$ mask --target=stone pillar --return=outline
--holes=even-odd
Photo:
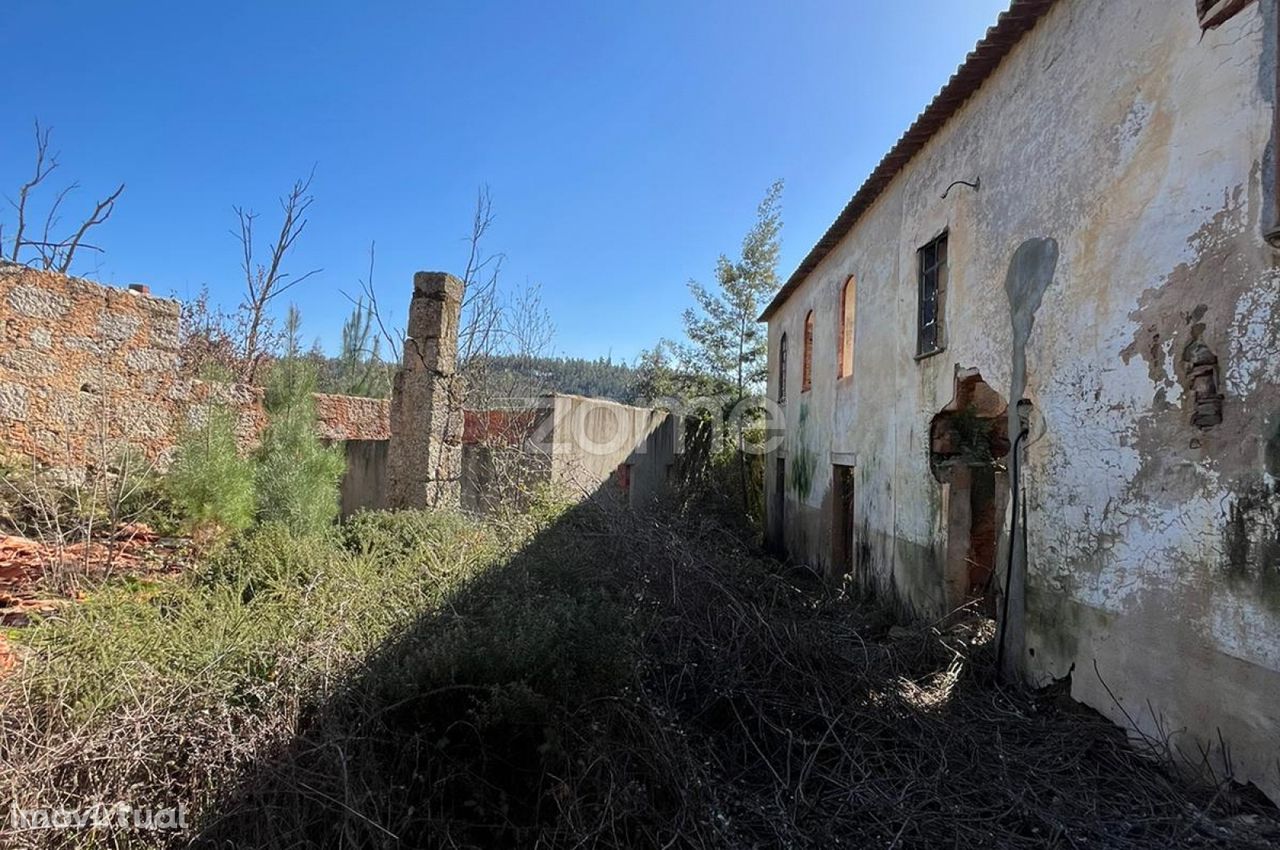
[[[391,435],[388,449],[389,507],[396,509],[447,508],[459,506],[460,497],[463,414],[460,380],[456,374],[457,346],[463,288],[462,280],[443,272],[417,272],[414,277],[414,290],[409,310],[408,328],[401,368],[394,377],[390,416]]]

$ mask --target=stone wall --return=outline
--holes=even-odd
[[[167,462],[183,425],[198,423],[211,404],[225,405],[237,413],[239,439],[246,449],[256,442],[266,421],[261,388],[184,379],[178,371],[180,302],[151,295],[145,287],[115,288],[80,279],[0,261],[0,451],[11,456],[32,458],[43,464],[71,468],[108,460],[126,447],[137,449],[161,465]],[[389,437],[388,401],[317,394],[316,404],[322,436],[331,440],[377,440]]]

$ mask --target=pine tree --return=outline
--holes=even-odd
[[[695,281],[689,284],[697,306],[684,311],[684,322],[688,343],[679,349],[686,369],[698,377],[698,391],[705,395],[717,394],[724,397],[724,413],[729,413],[741,402],[761,390],[767,375],[767,331],[757,321],[763,305],[777,290],[781,223],[780,201],[783,185],[780,179],[771,185],[757,209],[757,221],[743,239],[740,257],[735,261],[723,255],[717,261],[715,290],[711,290]],[[739,416],[734,423],[744,510],[750,511],[750,477],[744,446],[744,433],[749,423]],[[722,450],[727,451],[729,434],[725,432]]]
[[[259,519],[280,522],[297,534],[316,533],[328,526],[338,513],[338,490],[345,466],[341,447],[324,445],[318,433],[313,395],[316,384],[315,368],[301,356],[300,333],[300,313],[291,305],[286,322],[286,347],[284,356],[273,365],[269,374],[264,399],[269,421],[258,451],[256,487]]]
[[[382,397],[389,395],[389,375],[380,358],[380,341],[373,329],[374,318],[372,308],[362,298],[356,302],[351,314],[343,324],[337,381],[340,393],[353,396]]]
[[[686,365],[706,380],[708,391],[729,393],[729,407],[762,388],[767,372],[767,332],[757,321],[762,306],[775,292],[778,286],[777,268],[780,245],[781,215],[779,205],[783,183],[777,180],[767,191],[757,210],[757,221],[743,240],[740,259],[734,261],[723,255],[717,260],[716,288],[711,290],[696,281],[689,284],[697,306],[684,311],[684,323],[689,343],[680,349]]]

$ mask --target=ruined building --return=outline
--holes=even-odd
[[[771,351],[769,393],[785,410],[785,435],[769,459],[766,490],[771,541],[795,559],[823,566],[932,619],[968,604],[998,617],[1006,667],[1037,683],[1069,678],[1072,695],[1121,723],[1170,740],[1174,750],[1280,798],[1280,188],[1277,166],[1277,2],[1270,0],[1017,0],[846,206],[765,311]]]
[[[464,383],[457,373],[457,347],[464,287],[460,279],[442,272],[419,272],[415,276],[402,364],[393,384],[389,442],[361,447],[359,469],[349,466],[349,479],[357,475],[370,484],[347,488],[364,494],[343,508],[388,506],[394,508],[457,507],[483,513],[501,505],[519,505],[547,487],[580,500],[601,495],[632,506],[656,498],[671,476],[676,458],[676,420],[670,413],[559,393],[521,400],[497,410],[468,410]],[[356,451],[348,445],[349,465]],[[386,496],[379,492],[385,480]]]
[[[463,294],[461,280],[442,272],[418,272],[414,278],[404,356],[389,400],[322,394],[315,395],[319,432],[325,440],[344,443],[347,467],[341,490],[341,514],[380,508],[462,508],[479,512],[520,501],[547,487],[580,499],[602,494],[635,506],[660,494],[676,462],[676,421],[668,413],[575,396],[551,395],[527,400],[512,410],[465,411],[465,392],[457,374],[457,343]],[[0,260],[0,465],[31,462],[71,472],[113,466],[126,452],[137,451],[163,470],[170,461],[184,428],[200,423],[213,405],[233,412],[241,450],[255,447],[267,422],[261,387],[194,379],[179,369],[180,304],[137,285],[122,289]]]
[[[136,450],[163,468],[168,462],[184,427],[201,422],[212,404],[234,411],[238,441],[244,449],[255,444],[267,422],[261,387],[193,379],[179,369],[180,303],[153,295],[146,286],[135,285],[122,289],[0,260],[0,461],[26,457],[48,467],[71,469],[113,463],[123,451]],[[320,435],[330,441],[377,441],[389,438],[386,400],[319,394],[315,396]]]

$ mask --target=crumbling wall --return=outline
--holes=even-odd
[[[616,498],[624,504],[639,506],[649,502],[660,494],[671,478],[676,458],[676,419],[666,411],[625,405],[607,400],[560,394],[546,398],[553,412],[548,428],[538,435],[539,445],[552,459],[551,477],[554,483],[568,492],[584,498],[598,496]]]
[[[266,421],[260,388],[187,379],[178,373],[180,302],[151,295],[145,287],[115,288],[77,278],[0,261],[0,444],[5,454],[33,459],[42,464],[70,468],[108,461],[128,447],[164,466],[184,426],[198,423],[213,404],[225,406],[237,415],[237,435],[245,450],[256,444]],[[389,404],[384,400],[317,394],[317,413],[321,435],[330,440],[387,439]]]
[[[609,400],[551,393],[538,399],[530,407],[489,411],[467,411],[463,450],[462,505],[469,510],[488,511],[497,505],[520,506],[544,487],[552,487],[562,496],[578,500],[607,499],[617,504],[642,506],[657,498],[670,483],[677,460],[677,418],[665,411],[624,405]]]
[[[456,373],[457,349],[463,287],[460,279],[443,272],[419,272],[415,274],[401,368],[395,375],[390,412],[391,433],[388,458],[389,506],[396,508],[457,507],[461,499],[463,416],[461,385]]]
[[[1261,236],[1274,224],[1276,163],[1273,137],[1277,28],[1273,4],[1250,4],[1216,30],[1202,31],[1192,0],[1060,0],[985,84],[905,169],[769,321],[771,353],[784,333],[798,341],[807,312],[816,314],[813,390],[787,393],[786,546],[797,558],[824,565],[832,552],[832,457],[856,457],[858,564],[875,588],[923,615],[943,613],[948,530],[944,488],[930,472],[929,422],[952,396],[957,369],[976,369],[1011,405],[1025,397],[1033,404],[1023,483],[1026,506],[1026,635],[1012,648],[1016,665],[1034,681],[1070,678],[1072,694],[1120,722],[1163,737],[1195,763],[1206,753],[1214,768],[1280,796],[1276,743],[1280,735],[1280,614],[1277,589],[1280,409],[1280,257]],[[917,249],[947,230],[946,350],[916,359]],[[858,277],[855,367],[849,380],[836,376],[839,291],[851,274]],[[786,385],[799,388],[797,356]],[[769,391],[778,390],[775,359]]]

